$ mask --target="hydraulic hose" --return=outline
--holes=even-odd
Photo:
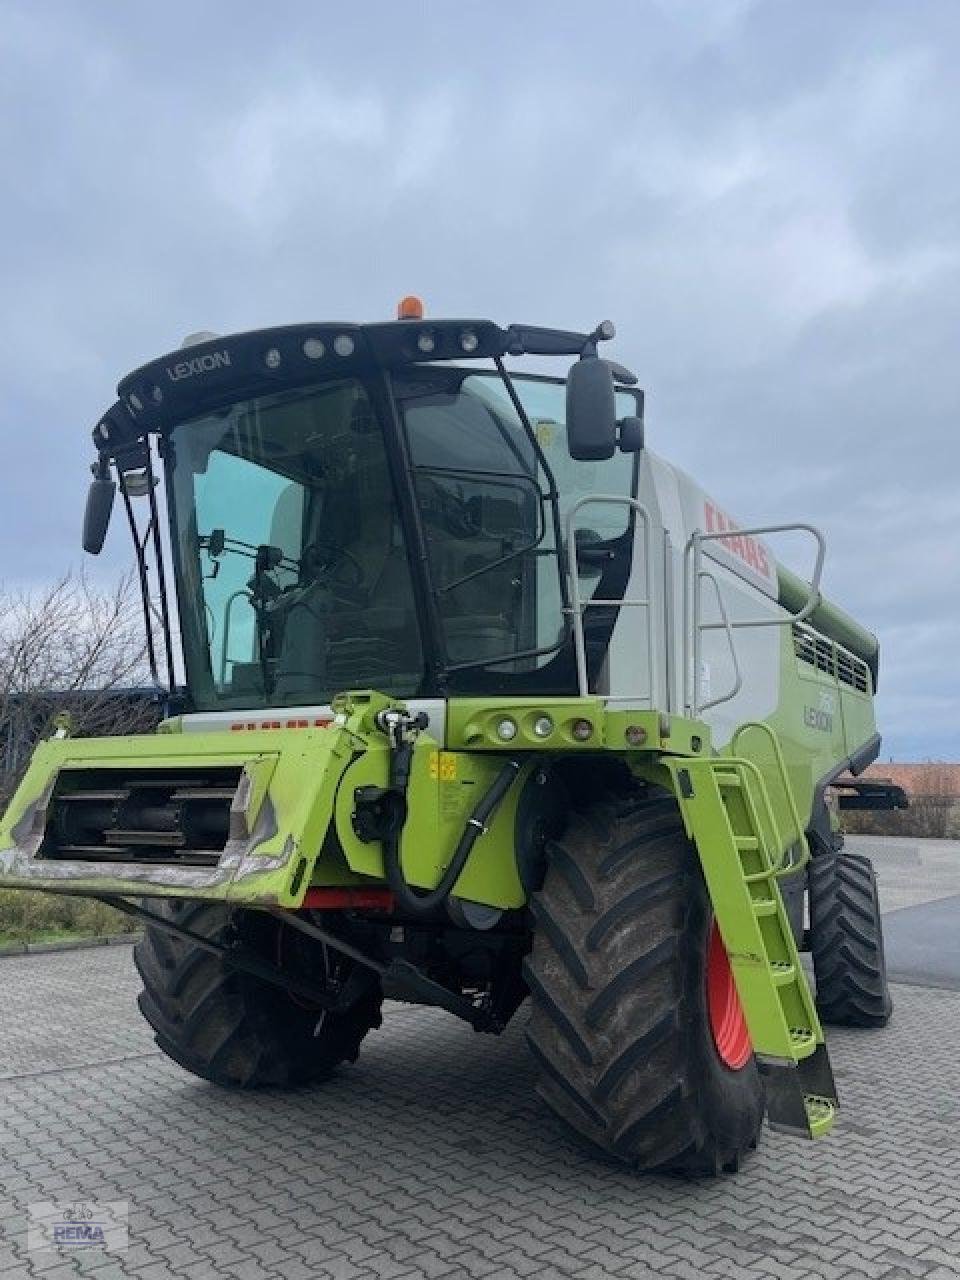
[[[406,880],[402,871],[400,854],[401,822],[384,842],[384,864],[387,881],[399,904],[411,914],[422,916],[431,915],[445,902],[462,871],[478,838],[482,834],[521,769],[521,761],[510,759],[505,764],[475,808],[467,822],[450,863],[436,888],[425,892],[414,889]],[[412,742],[403,742],[394,748],[391,759],[391,787],[406,799],[413,749]]]

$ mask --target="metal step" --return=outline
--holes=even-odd
[[[772,915],[776,915],[778,908],[777,902],[772,898],[755,898],[753,901],[753,907],[755,915],[759,917]]]

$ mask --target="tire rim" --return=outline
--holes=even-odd
[[[707,961],[707,1000],[710,1028],[716,1051],[725,1067],[731,1070],[739,1070],[745,1067],[752,1056],[752,1044],[727,953],[717,925],[714,920],[709,938]]]

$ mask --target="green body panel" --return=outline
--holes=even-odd
[[[353,827],[357,793],[361,788],[388,786],[390,751],[386,737],[372,725],[376,709],[398,704],[382,695],[362,693],[339,698],[337,722],[326,728],[183,734],[173,720],[154,736],[92,739],[52,739],[40,745],[0,827],[0,885],[62,892],[201,897],[264,905],[299,906],[309,886],[361,885],[383,880],[382,844],[361,839]],[[414,749],[401,842],[402,865],[408,882],[419,888],[434,888],[449,864],[474,808],[497,776],[505,755],[522,759],[518,777],[476,844],[454,890],[458,897],[504,909],[521,907],[526,900],[517,869],[515,830],[519,800],[531,773],[558,752],[608,751],[627,760],[650,761],[661,751],[709,752],[709,731],[706,725],[652,712],[606,712],[600,699],[513,700],[460,699],[449,703],[450,743],[473,749],[441,749],[429,735],[420,734]],[[153,863],[123,863],[37,858],[55,782],[73,771],[95,769],[127,778],[142,769],[189,769],[235,765],[242,780],[231,810],[230,839],[217,867],[205,868]],[[507,714],[519,725],[516,738],[507,744],[496,736],[496,725]],[[557,727],[549,742],[533,733],[533,719],[548,714]],[[577,742],[568,728],[575,719],[589,719],[594,729],[588,742]],[[627,731],[643,744],[628,748]]]
[[[783,627],[780,634],[780,697],[777,709],[765,722],[775,731],[783,755],[793,801],[806,826],[810,819],[818,786],[851,756],[876,736],[876,726],[872,693],[858,691],[832,674],[798,658],[795,652],[790,627]],[[779,772],[771,758],[770,747],[755,736],[744,753],[762,769],[775,809],[782,812],[785,796]],[[729,753],[736,750],[732,745],[725,749]]]
[[[401,836],[401,863],[406,880],[417,888],[434,888],[447,868],[474,807],[498,774],[501,762],[495,756],[439,750],[434,740],[421,736],[415,748],[408,793],[408,816]],[[483,835],[453,889],[457,896],[502,908],[521,907],[526,899],[517,873],[514,832],[517,806],[524,783],[535,763],[531,758]],[[382,846],[379,841],[365,843],[356,836],[352,822],[355,789],[363,786],[387,786],[390,753],[385,739],[374,743],[345,770],[335,801],[335,826],[348,868],[365,877],[383,878]],[[329,872],[334,863],[324,855],[316,864],[312,883],[319,885],[332,884]]]
[[[646,758],[650,752],[662,750],[696,754],[709,754],[711,738],[709,727],[701,721],[650,710],[609,710],[600,697],[572,698],[548,698],[453,698],[447,705],[447,744],[449,748],[483,752],[495,751],[505,754],[534,751],[546,757],[559,752],[593,753],[600,749]],[[497,726],[504,719],[511,719],[518,728],[514,739],[505,742],[497,733]],[[534,722],[546,715],[553,722],[554,730],[548,737],[538,737],[533,728]],[[575,721],[587,721],[593,729],[588,739],[577,739],[571,730]],[[642,741],[637,745],[638,734],[626,735],[628,730],[642,730]]]
[[[93,893],[209,897],[234,901],[298,905],[308,882],[311,853],[320,848],[329,825],[336,784],[362,742],[348,728],[326,730],[259,731],[242,734],[221,733],[90,739],[53,739],[41,744],[0,825],[0,886]],[[240,768],[241,779],[230,815],[230,836],[218,866],[210,868],[138,864],[130,865],[36,858],[56,780],[79,769],[97,768],[125,775],[138,768],[186,769],[214,765]]]

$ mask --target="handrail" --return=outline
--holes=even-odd
[[[774,865],[771,857],[771,873],[775,878],[794,868],[794,864],[787,864],[784,860],[785,854],[794,845],[785,841],[776,817],[761,770],[753,761],[743,757],[721,757],[715,757],[714,763],[718,766],[729,767],[734,766],[739,768],[746,774],[753,776],[756,786],[756,793],[762,803],[765,813],[765,819],[776,843],[784,846],[784,852],[779,863]],[[752,803],[751,791],[746,787],[747,802]]]
[[[220,678],[221,684],[226,684],[226,670],[228,659],[228,651],[231,617],[234,604],[238,598],[243,597],[252,600],[252,594],[244,588],[239,588],[229,596],[225,606],[224,615],[224,625],[220,669]]]
[[[817,542],[817,555],[806,601],[800,610],[783,618],[760,618],[735,621],[731,624],[733,628],[768,626],[781,626],[803,621],[816,609],[821,600],[820,583],[826,551],[826,541],[822,532],[816,526],[803,522],[792,523],[731,530],[721,533],[704,533],[699,530],[694,531],[687,545],[685,556],[694,545],[695,562],[703,555],[700,549],[705,542],[722,541],[739,536],[762,536],[774,533],[803,531],[811,534]],[[722,623],[702,624],[703,629],[718,629]]]
[[[698,529],[693,531],[684,550],[684,706],[687,713],[695,719],[702,711],[734,698],[742,686],[742,677],[732,640],[732,632],[737,629],[773,626],[781,627],[801,622],[815,611],[821,600],[820,584],[826,551],[826,541],[821,529],[804,522],[789,523],[727,530],[723,532],[705,533]],[[702,567],[705,543],[720,542],[739,536],[761,536],[776,533],[797,531],[809,533],[815,540],[817,548],[814,567],[807,596],[800,610],[781,616],[730,619],[723,606],[718,583],[714,575]],[[734,688],[728,693],[701,705],[699,690],[699,672],[702,648],[701,638],[704,631],[724,629],[731,645],[735,674]],[[721,615],[720,621],[704,622],[701,617],[701,584],[705,577],[712,581],[716,592]]]
[[[590,694],[583,620],[585,609],[592,607],[635,607],[645,609],[650,693],[638,696],[648,697],[653,707],[658,687],[658,666],[653,623],[653,604],[654,562],[650,512],[638,499],[617,495],[596,494],[583,496],[573,504],[567,512],[565,524],[566,548],[570,596],[570,612],[573,618],[575,654],[579,695],[584,698]],[[642,598],[607,599],[601,598],[583,599],[580,592],[579,567],[575,537],[574,518],[581,509],[590,504],[620,505],[629,507],[642,521],[645,553],[646,595]]]
[[[808,841],[790,784],[785,761],[778,736],[770,725],[762,721],[744,721],[733,734],[730,745],[731,750],[736,756],[738,739],[746,731],[759,730],[767,737],[772,747],[778,774],[786,797],[789,814],[797,838],[785,846],[780,864],[775,870],[779,875],[788,870],[799,869],[809,861],[810,855]],[[798,862],[787,864],[785,860],[787,852],[795,843],[800,846],[801,856]],[[756,763],[748,758],[741,756],[739,758],[756,769],[762,778],[762,772]],[[778,824],[774,823],[774,828],[779,832]]]
[[[731,626],[716,577],[707,570],[700,570],[700,578],[711,582],[714,588],[718,607],[726,634],[734,670],[734,681],[732,689],[726,694],[703,703],[698,702],[698,713],[731,699],[739,692],[743,685],[742,673]],[[700,630],[695,634],[694,655],[694,682],[698,681],[701,662]]]

